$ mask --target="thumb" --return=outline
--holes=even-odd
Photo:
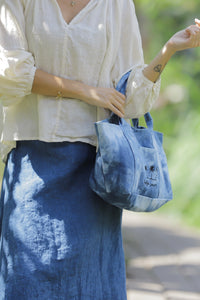
[[[185,29],[185,34],[186,32],[188,39],[192,34],[192,33],[190,29],[188,28]]]

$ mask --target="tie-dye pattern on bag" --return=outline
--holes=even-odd
[[[163,141],[163,134],[153,130],[153,121],[150,112],[144,115],[147,127],[141,127],[138,123],[138,119],[133,119],[133,128],[125,120],[113,115],[108,119],[95,123],[95,126],[98,139],[98,150],[95,165],[90,177],[90,185],[92,189],[96,193],[107,202],[120,208],[141,212],[149,212],[157,209],[172,199],[172,190],[168,172],[167,161],[162,145]],[[130,73],[129,71],[122,77],[117,86],[117,90],[125,94],[127,80]]]

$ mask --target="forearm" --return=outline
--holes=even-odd
[[[191,48],[199,47],[200,45],[200,20],[196,19],[195,18],[196,25],[192,25],[183,30],[180,31],[174,34],[165,45],[160,52],[156,57],[143,71],[144,75],[150,80],[153,82],[156,82],[165,67],[167,63],[171,57],[175,52],[180,51]]]
[[[32,87],[32,93],[38,94],[46,96],[67,98],[78,99],[83,101],[91,105],[108,109],[112,111],[119,116],[123,118],[124,114],[125,96],[117,91],[113,88],[107,88],[95,87],[85,84],[81,82],[63,78],[56,76],[50,74],[39,69],[36,69],[35,75]]]
[[[171,44],[167,43],[165,45],[158,54],[149,64],[143,71],[144,76],[148,78],[150,81],[155,82],[157,81],[165,67],[167,63],[170,59],[172,55],[176,52],[170,45]]]
[[[80,99],[84,97],[84,84],[80,82],[67,79],[56,76],[43,71],[39,69],[37,69],[35,75],[32,88],[32,93],[41,94],[41,95],[57,97],[57,96],[61,96],[64,98],[73,98]]]

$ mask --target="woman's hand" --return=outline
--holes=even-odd
[[[89,104],[108,109],[113,112],[120,117],[124,117],[125,97],[125,96],[113,88],[105,88],[97,87],[85,86],[84,90],[83,95],[80,100],[82,100]]]
[[[196,25],[192,25],[181,31],[180,31],[173,35],[167,43],[166,46],[171,48],[174,52],[183,50],[191,48],[199,47],[200,45],[200,20],[196,19],[195,18]]]
[[[200,20],[196,19],[195,18],[196,25],[192,25],[183,30],[178,32],[174,34],[164,46],[159,53],[147,67],[143,70],[143,74],[150,80],[153,82],[156,82],[160,76],[165,67],[167,63],[170,59],[172,55],[178,51],[179,51],[191,48],[199,47],[200,45]]]

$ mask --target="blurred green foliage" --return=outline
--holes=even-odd
[[[168,159],[169,169],[173,187],[174,197],[173,201],[168,204],[159,211],[176,217],[180,217],[190,225],[200,226],[200,48],[195,49],[179,52],[172,57],[162,75],[162,82],[160,98],[152,112],[154,120],[154,128],[164,133],[164,145]],[[193,0],[188,1],[184,0],[135,0],[136,11],[139,21],[143,42],[145,61],[148,63],[157,53],[169,38],[176,32],[194,23],[194,17],[200,18],[200,8],[199,1]]]

